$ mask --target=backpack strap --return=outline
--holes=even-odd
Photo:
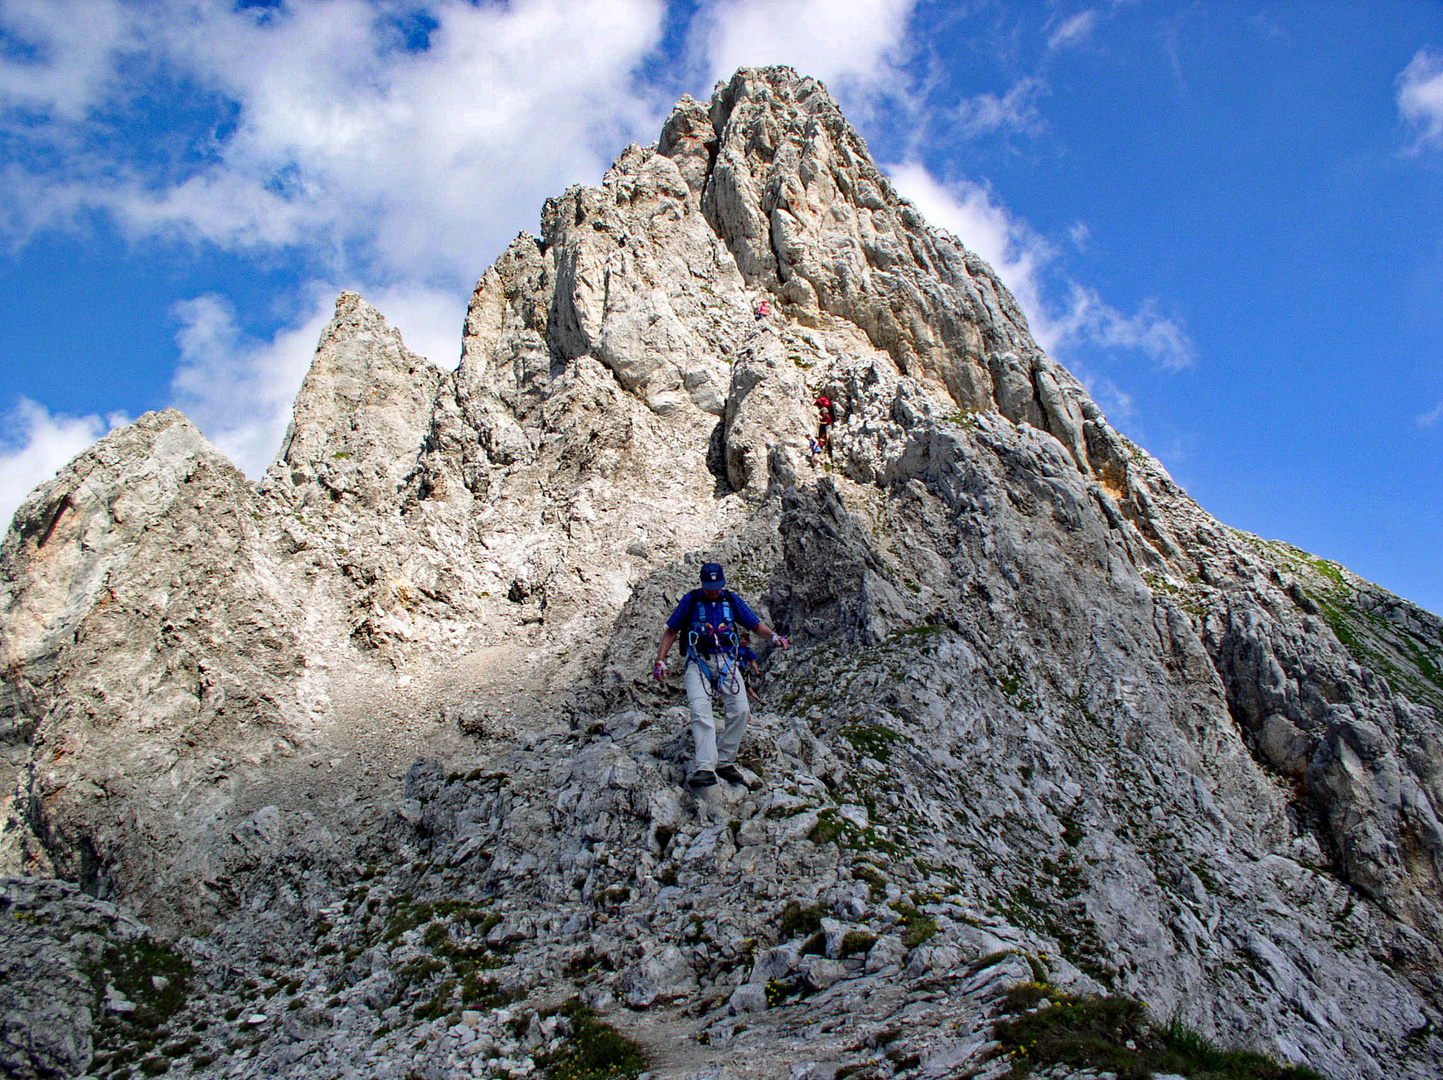
[[[696,647],[701,635],[710,624],[705,619],[705,605],[712,603],[706,600],[699,588],[688,594],[691,602],[687,636],[688,658],[700,661],[700,654]],[[723,590],[716,604],[720,605],[722,622],[728,627],[727,635],[730,640],[729,645],[723,652],[734,653],[738,645],[734,600],[737,601],[736,595],[729,590]]]

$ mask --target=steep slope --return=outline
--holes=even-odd
[[[900,199],[820,84],[779,68],[740,71],[705,104],[683,98],[653,147],[628,147],[602,181],[548,201],[539,238],[519,236],[476,285],[454,372],[424,362],[354,293],[339,298],[277,463],[250,486],[177,414],[150,416],[101,442],[22,506],[0,552],[9,868],[63,876],[125,901],[165,930],[208,935],[187,945],[210,974],[189,1008],[214,1015],[259,1006],[248,980],[279,986],[275,956],[298,957],[294,1022],[210,1033],[211,1053],[253,1047],[238,1075],[346,1075],[379,1052],[388,1068],[488,1075],[475,1038],[448,1031],[465,1006],[521,993],[518,1018],[576,989],[651,1042],[676,1077],[725,1063],[734,1077],[786,1075],[803,1059],[890,1075],[1005,1071],[988,1036],[1007,987],[1040,974],[1079,993],[1126,993],[1211,1035],[1343,1077],[1435,1076],[1443,989],[1443,622],[1328,563],[1221,526],[1113,428],[1076,380],[1042,353],[992,269]],[[684,721],[647,678],[662,618],[710,558],[797,644],[767,658],[767,703],[746,756],[756,790],[683,795]],[[818,392],[839,403],[830,456],[817,468],[806,461]],[[560,1037],[473,1018],[504,1058]],[[933,1030],[886,1054],[878,1031],[920,1014]],[[809,954],[782,916],[791,901],[822,936]],[[704,1035],[716,1052],[666,1050],[679,1033]]]
[[[0,551],[0,600],[4,612],[5,732],[19,780],[7,837],[13,845],[30,843],[25,855],[101,895],[142,895],[198,886],[193,869],[166,865],[181,832],[198,824],[224,802],[235,758],[263,756],[304,726],[300,702],[302,665],[295,600],[280,582],[259,534],[262,505],[250,483],[178,412],[151,414],[100,441],[22,505]]]

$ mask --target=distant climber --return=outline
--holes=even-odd
[[[770,316],[770,306],[768,301],[764,299],[756,305],[754,316],[755,321],[761,322]]]
[[[766,626],[737,594],[727,589],[723,569],[718,563],[706,563],[701,569],[699,588],[686,593],[667,620],[652,673],[659,683],[666,680],[666,658],[673,644],[685,634],[686,662],[684,678],[691,718],[694,753],[687,786],[697,789],[715,785],[719,776],[734,785],[744,780],[734,761],[749,718],[749,708],[739,653],[739,627],[748,629],[786,649],[790,646],[789,640]],[[723,699],[726,725],[718,738],[712,704],[713,695]]]
[[[831,430],[835,420],[835,409],[832,402],[824,395],[819,395],[814,402],[818,410],[819,429],[818,440],[823,450],[830,453],[831,449]]]
[[[814,470],[818,464],[820,456],[823,451],[823,447],[816,437],[808,436],[808,463]]]

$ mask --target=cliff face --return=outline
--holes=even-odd
[[[576,187],[545,204],[541,237],[520,236],[477,283],[454,372],[418,359],[364,300],[344,293],[306,379],[281,454],[260,485],[249,484],[177,413],[153,415],[108,436],[25,502],[0,548],[6,868],[69,879],[186,939],[199,969],[190,1009],[239,1010],[285,954],[297,957],[295,1023],[260,1021],[252,1072],[341,1075],[369,1060],[485,1076],[481,1044],[518,1063],[563,1036],[474,1019],[451,1030],[463,1006],[521,995],[533,1010],[576,989],[652,1045],[660,1075],[712,1075],[699,1033],[733,1076],[789,1075],[800,1061],[935,1076],[999,1069],[989,1029],[1006,987],[1040,975],[1076,993],[1123,992],[1210,1034],[1342,1077],[1435,1076],[1443,985],[1443,622],[1310,554],[1221,526],[1110,425],[1079,384],[1038,349],[1015,302],[986,264],[900,199],[819,83],[769,68],[741,71],[705,104],[683,98],[651,148],[628,147],[598,187]],[[662,618],[711,558],[796,646],[773,654],[746,752],[749,788],[683,792],[684,712],[646,679]],[[839,403],[830,456],[807,463],[817,393]],[[904,1012],[928,1025],[898,1040],[877,1035]],[[86,1068],[84,1040],[62,1053],[61,1072]],[[493,984],[467,997],[481,955]]]

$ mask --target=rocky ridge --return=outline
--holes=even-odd
[[[57,926],[22,985],[66,985],[54,1015],[3,1002],[10,1073],[117,1075],[143,1065],[230,1075],[520,1076],[554,1062],[587,1020],[555,1008],[573,994],[649,1048],[654,1076],[1000,1075],[1012,1066],[992,1027],[1020,983],[1129,996],[1210,1036],[1341,1078],[1437,1075],[1443,885],[1443,622],[1330,563],[1220,525],[1109,424],[1079,384],[1037,348],[1014,301],[985,264],[899,198],[820,84],[784,69],[742,70],[705,104],[684,98],[652,147],[628,147],[602,181],[548,201],[539,238],[521,235],[477,283],[454,372],[417,358],[363,299],[341,296],[274,467],[252,486],[178,413],[155,414],[107,437],[25,501],[0,549],[5,827],[6,927]],[[683,793],[684,714],[645,682],[661,618],[712,557],[797,645],[767,658],[767,699],[745,751],[749,788]],[[173,941],[145,953],[186,985],[146,1045],[94,1019],[119,1016],[106,943],[151,939],[105,901],[119,900]],[[804,454],[819,391],[841,407],[829,460],[815,471]]]

